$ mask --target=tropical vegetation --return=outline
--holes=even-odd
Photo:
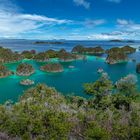
[[[81,97],[71,96],[65,96],[60,93],[53,88],[47,86],[43,84],[39,84],[35,87],[28,89],[19,100],[18,102],[14,104],[10,101],[8,101],[4,104],[0,106],[0,140],[14,140],[18,139],[27,140],[129,140],[140,140],[140,109],[139,96],[136,84],[137,80],[135,76],[129,75],[121,79],[115,83],[112,82],[107,74],[108,73],[102,73],[99,79],[92,83],[88,83],[84,84],[85,93],[90,94],[90,98],[86,99]]]

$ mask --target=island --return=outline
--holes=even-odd
[[[111,49],[106,51],[108,55],[106,59],[106,63],[110,64],[114,64],[122,62],[127,62],[128,61],[128,57],[126,53],[124,53],[120,48],[114,47],[116,48],[111,48]]]
[[[119,39],[112,39],[114,40],[110,40],[110,42],[123,42],[123,40]]]
[[[76,59],[75,55],[68,52],[67,53],[65,49],[61,49],[58,53],[58,57],[61,62],[70,62],[75,60]]]
[[[41,52],[39,53],[34,56],[34,60],[38,62],[48,62],[49,61],[49,57],[47,53],[45,52]]]
[[[28,76],[32,75],[35,71],[32,65],[30,64],[24,63],[20,63],[22,64],[19,64],[16,70],[16,74],[20,76]]]
[[[9,76],[13,74],[15,73],[7,69],[7,67],[1,64],[0,65],[0,78],[4,78]]]
[[[19,61],[23,59],[21,55],[15,52],[12,52],[12,50],[6,48],[0,47],[0,63],[8,63],[15,62]]]
[[[125,40],[121,39],[123,40],[119,39],[113,39],[115,40],[110,40],[110,42],[119,42],[117,43],[121,42],[119,43],[123,42],[130,43],[134,43],[136,41],[132,40]]]
[[[75,46],[72,50],[72,53],[87,54],[91,54],[95,55],[104,54],[105,52],[105,50],[100,46],[93,47],[89,47],[87,48],[81,45],[79,45]]]
[[[47,51],[46,52],[47,56],[50,58],[57,58],[58,56],[58,51],[57,51],[50,49]]]
[[[134,53],[136,52],[136,48],[131,47],[127,45],[127,46],[122,47],[121,50],[125,53],[129,54]]]
[[[34,85],[34,81],[29,79],[23,79],[25,80],[21,80],[20,83],[22,85],[27,86]]]
[[[45,72],[53,72],[51,73],[63,72],[64,70],[63,66],[61,64],[57,63],[48,63],[48,64],[41,66],[40,69],[41,70]]]
[[[54,45],[52,44],[56,45],[55,44],[59,45],[60,44],[64,44],[64,42],[56,41],[35,41],[37,42],[33,42],[33,44],[49,44],[47,45],[51,44]]]
[[[33,59],[36,53],[36,51],[34,50],[28,51],[26,50],[22,52],[21,55],[24,59]]]

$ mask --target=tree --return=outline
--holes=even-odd
[[[122,78],[118,81],[116,82],[115,87],[116,85],[116,90],[121,93],[125,96],[132,97],[133,99],[136,95],[137,89],[136,82],[137,84],[137,77],[134,75],[131,74],[127,76],[123,78]]]
[[[94,104],[98,107],[109,106],[106,104],[107,105],[103,104],[103,102],[105,103],[109,103],[110,105],[110,99],[108,99],[110,94],[112,93],[113,86],[111,80],[110,82],[109,77],[107,73],[102,73],[101,77],[95,82],[93,83],[88,83],[84,85],[85,92],[88,94],[90,94],[94,95],[94,99],[93,100]]]

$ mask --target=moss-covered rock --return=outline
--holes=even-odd
[[[16,70],[16,74],[20,76],[28,76],[32,75],[35,71],[32,65],[26,63],[23,63],[19,64]]]
[[[50,63],[48,64],[47,64],[43,66],[40,67],[41,70],[45,72],[53,72],[54,73],[59,72],[63,72],[64,70],[62,65],[58,63]]]

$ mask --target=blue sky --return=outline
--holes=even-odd
[[[37,39],[58,39],[81,40],[96,40],[117,39],[133,39],[140,40],[140,17],[139,13],[140,5],[140,0],[0,0],[0,38],[14,38]]]

